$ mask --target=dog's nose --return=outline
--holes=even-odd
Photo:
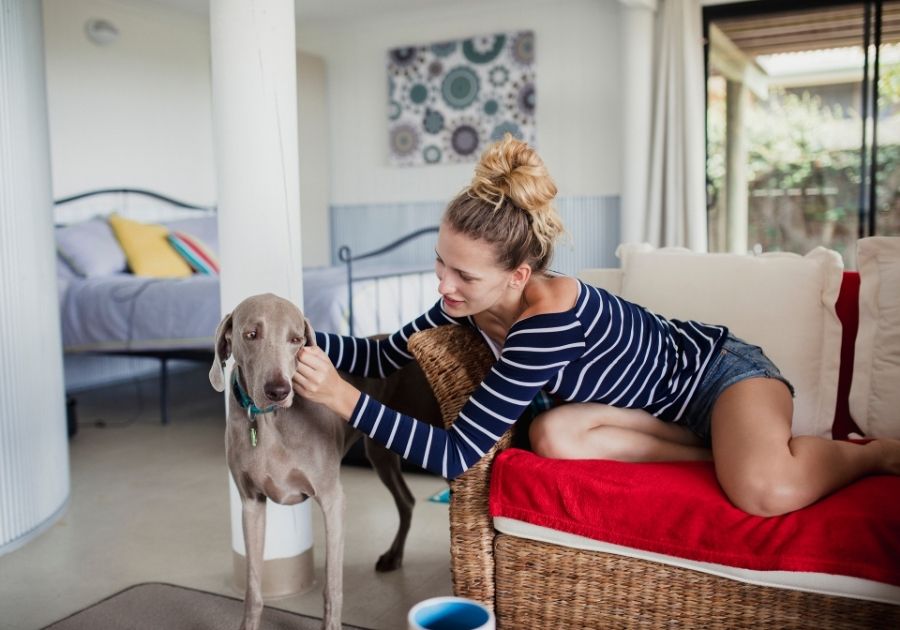
[[[268,399],[274,402],[278,402],[284,400],[289,394],[291,390],[291,385],[286,381],[280,380],[267,383],[264,387],[264,393]]]

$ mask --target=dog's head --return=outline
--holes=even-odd
[[[284,408],[290,407],[293,401],[292,377],[297,367],[297,353],[303,345],[315,345],[314,332],[309,322],[295,305],[289,301],[272,294],[261,294],[246,299],[222,319],[216,331],[215,356],[209,375],[212,386],[218,391],[224,391],[224,366],[228,356],[234,356],[236,366],[240,366],[240,374],[247,393],[257,407],[264,408],[274,404]]]

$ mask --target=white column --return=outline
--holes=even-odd
[[[41,3],[34,0],[0,0],[0,555],[15,549],[48,528],[63,513],[69,497],[69,468],[59,312],[56,285],[51,176],[44,66]]]
[[[745,83],[729,80],[726,83],[726,230],[728,252],[744,254],[748,251],[748,200],[749,192],[747,174],[749,168],[747,143],[744,125],[745,113],[749,106],[749,90]]]
[[[648,194],[651,134],[651,111],[653,96],[653,72],[655,15],[658,0],[620,0],[620,46],[621,54],[622,136],[620,140],[622,149],[622,173],[620,214],[621,242],[640,242],[646,239],[645,230]]]
[[[709,27],[709,66],[714,68],[726,78],[726,197],[725,238],[724,247],[731,253],[746,253],[748,249],[748,219],[749,191],[747,178],[748,170],[748,153],[745,124],[745,117],[751,105],[751,94],[761,101],[768,100],[768,82],[764,72],[753,59],[749,57],[714,24]]]
[[[213,103],[221,259],[221,299],[223,315],[249,295],[272,291],[302,307],[302,277],[297,125],[296,58],[294,0],[210,0],[210,21]],[[313,571],[310,501],[291,508],[268,503],[263,594],[271,597],[307,589],[312,583]],[[236,489],[231,481],[232,536],[237,587],[243,591],[245,559],[241,523],[241,507]]]

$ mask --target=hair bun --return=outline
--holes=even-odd
[[[471,193],[498,208],[502,205],[505,198],[509,198],[515,206],[533,215],[553,210],[551,204],[557,193],[557,188],[537,152],[526,143],[514,138],[507,132],[502,140],[491,145],[485,150],[475,168],[475,172],[470,188]]]
[[[442,222],[461,233],[494,245],[497,261],[506,269],[511,270],[524,263],[529,264],[535,273],[544,271],[552,259],[555,241],[564,231],[561,219],[551,203],[558,191],[543,162],[534,149],[507,133],[502,140],[491,145],[482,154],[470,186],[459,193],[446,209]]]

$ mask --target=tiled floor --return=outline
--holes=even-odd
[[[171,425],[160,426],[154,380],[128,384],[82,394],[78,397],[79,432],[71,441],[71,497],[67,512],[51,529],[21,548],[0,558],[0,630],[34,630],[138,582],[159,581],[233,595],[227,475],[224,456],[223,401],[209,386],[204,368],[173,375]],[[373,564],[393,539],[398,517],[389,494],[369,469],[345,466],[342,474],[347,501],[344,579],[344,621],[376,629],[405,628],[405,612],[416,602],[428,597],[450,594],[448,506],[427,501],[427,497],[447,487],[443,479],[423,474],[405,475],[417,501],[403,568],[390,574],[375,573]],[[313,518],[317,585],[308,593],[267,603],[277,607],[318,616],[322,614],[321,588],[324,580],[324,535],[318,507],[313,507]],[[91,426],[98,418],[106,421],[106,428]]]

